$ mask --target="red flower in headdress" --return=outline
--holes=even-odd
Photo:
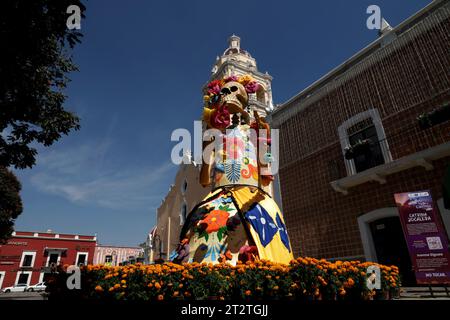
[[[209,94],[219,94],[221,90],[221,81],[219,80],[212,80],[207,86],[208,90],[207,90]]]
[[[229,126],[230,122],[230,114],[228,110],[225,106],[221,106],[216,109],[213,112],[211,116],[210,122],[212,126],[213,127],[219,129],[224,129]]]

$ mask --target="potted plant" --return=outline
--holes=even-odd
[[[372,143],[373,142],[369,139],[360,139],[354,144],[345,148],[345,153],[344,151],[345,157],[348,161],[349,160],[353,159],[358,156],[362,154],[366,154],[370,152]]]
[[[419,125],[421,129],[426,129],[438,124],[448,121],[450,118],[450,103],[448,102],[441,106],[434,109],[432,111],[420,114],[417,118]]]
[[[419,126],[422,130],[429,128],[433,125],[431,121],[428,113],[421,113],[417,118]]]

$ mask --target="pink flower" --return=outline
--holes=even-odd
[[[220,93],[221,89],[221,84],[220,80],[213,80],[207,85],[208,89],[209,90],[207,90],[209,94],[216,94],[216,95]]]
[[[253,81],[249,82],[249,83],[245,85],[245,90],[246,88],[247,93],[254,93],[259,89],[259,85],[256,81]]]
[[[233,81],[236,82],[238,81],[238,77],[233,75],[233,76],[228,77],[224,79],[225,83]]]
[[[224,129],[229,126],[230,122],[230,114],[228,110],[225,106],[221,106],[212,113],[210,121],[211,125],[215,128],[220,129]]]
[[[254,246],[244,245],[244,246],[240,248],[239,253],[238,259],[244,263],[248,261],[254,261],[256,256],[258,255],[258,250],[256,246]]]

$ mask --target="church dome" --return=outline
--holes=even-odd
[[[246,50],[239,48],[228,48],[224,51],[223,55],[226,56],[226,55],[239,54],[237,53],[241,54],[246,55],[246,56],[251,58],[251,56]]]
[[[227,56],[235,54],[241,54],[246,56],[247,57],[252,58],[252,56],[245,50],[240,47],[240,39],[238,36],[234,35],[233,35],[229,38],[228,43],[229,41],[229,47],[224,51],[223,56]]]

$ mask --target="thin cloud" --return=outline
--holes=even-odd
[[[64,150],[53,150],[39,158],[37,170],[30,178],[31,184],[42,192],[62,197],[74,203],[92,205],[113,209],[129,209],[150,208],[163,197],[161,190],[165,190],[167,183],[164,179],[173,167],[172,163],[164,162],[155,166],[139,167],[113,165],[105,166],[103,160],[112,145],[111,141],[105,139],[101,142],[82,145],[76,148],[64,148]]]

